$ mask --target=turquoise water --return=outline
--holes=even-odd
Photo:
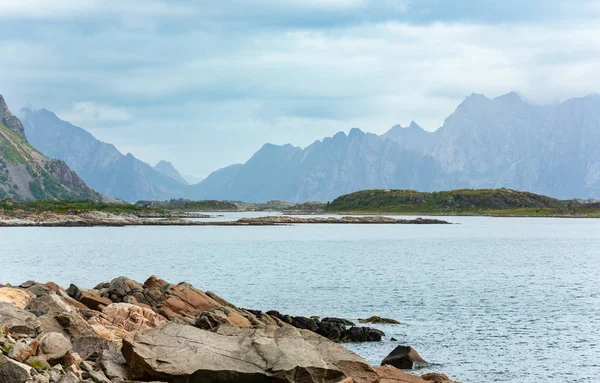
[[[266,310],[273,309],[296,315],[338,316],[353,319],[374,315],[391,317],[403,322],[398,326],[380,326],[388,335],[385,342],[347,345],[372,363],[378,363],[397,345],[389,341],[391,336],[416,348],[425,359],[434,364],[429,370],[441,371],[462,382],[596,382],[600,373],[600,220],[522,218],[447,217],[457,225],[316,225],[273,227],[137,227],[113,228],[0,228],[0,282],[19,283],[28,279],[43,281],[52,280],[62,285],[74,282],[86,288],[123,274],[143,282],[151,273],[172,282],[188,281],[200,288],[213,291],[241,307]],[[231,214],[217,219],[233,219]]]

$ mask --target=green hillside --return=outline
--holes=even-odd
[[[537,194],[507,189],[501,189],[466,189],[436,192],[420,192],[412,190],[366,190],[340,196],[326,206],[326,212],[388,213],[409,214],[483,215],[548,216],[600,216],[600,203],[586,203],[574,200],[560,200]]]
[[[0,122],[0,198],[11,198],[18,201],[23,200],[75,199],[100,200],[102,196],[87,186],[64,162],[47,158],[29,145],[26,139]]]

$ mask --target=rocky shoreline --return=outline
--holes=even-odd
[[[430,373],[420,377],[401,371],[426,362],[409,346],[397,346],[379,366],[371,366],[357,355],[343,347],[339,342],[380,341],[384,333],[377,329],[357,326],[346,319],[291,316],[274,311],[265,312],[239,308],[213,293],[200,290],[187,283],[171,284],[152,275],[142,284],[122,276],[98,285],[93,289],[83,290],[73,284],[65,289],[51,282],[43,284],[31,280],[15,287],[0,285],[0,383],[72,383],[81,382],[114,383],[151,382],[182,383],[219,382],[280,383],[453,383],[444,374]]]
[[[320,217],[312,217],[306,218],[287,216],[270,216],[255,218],[243,218],[236,221],[194,221],[186,218],[209,218],[209,216],[201,215],[175,214],[171,216],[143,216],[131,214],[120,214],[101,212],[85,212],[77,214],[60,214],[48,212],[13,212],[9,214],[0,212],[0,227],[77,227],[110,226],[116,227],[127,226],[270,226],[300,224],[450,224],[444,220],[419,218],[413,219],[399,219],[377,216]]]

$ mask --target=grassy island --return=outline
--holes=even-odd
[[[422,192],[411,190],[365,190],[341,196],[326,205],[325,211],[331,213],[390,214],[469,215],[512,216],[553,216],[576,217],[600,217],[600,202],[594,202],[578,200],[561,200],[533,193],[502,188],[500,189],[465,189],[435,192]]]

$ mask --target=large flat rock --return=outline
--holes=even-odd
[[[191,326],[170,323],[161,328],[134,333],[124,339],[123,353],[127,361],[130,378],[147,380],[152,379],[176,383],[245,382],[251,383],[276,382],[337,383],[351,376],[356,383],[378,381],[377,373],[362,358],[339,345],[327,339],[309,331],[292,328],[268,327],[256,329],[223,326],[216,332],[202,330]]]

